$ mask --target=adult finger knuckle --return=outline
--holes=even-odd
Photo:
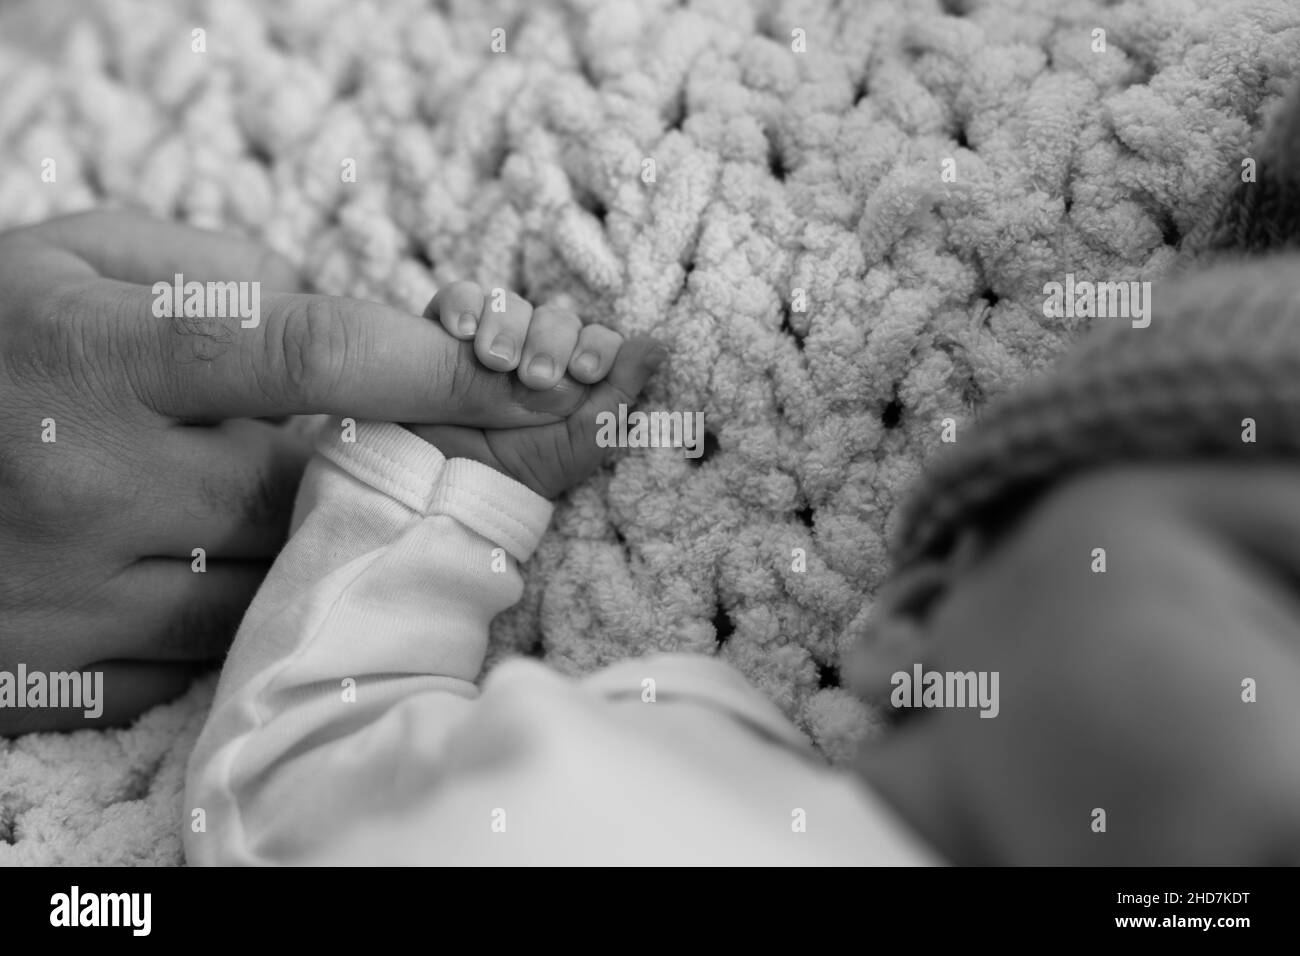
[[[8,447],[0,456],[0,489],[4,497],[3,519],[13,528],[35,529],[48,536],[55,528],[72,535],[78,528],[82,532],[103,524],[120,513],[121,503],[112,490],[115,484],[105,481],[97,457],[61,449],[58,442],[33,442]]]
[[[286,314],[278,324],[278,334],[269,336],[274,349],[272,367],[278,369],[283,389],[290,398],[302,405],[314,405],[326,401],[333,393],[345,371],[349,348],[346,324],[338,306],[329,299],[315,298]]]
[[[13,330],[27,348],[38,375],[56,375],[62,380],[82,373],[105,352],[110,336],[110,325],[95,307],[87,291],[77,286],[55,288],[30,311],[28,319]]]
[[[47,317],[40,324],[33,353],[40,358],[33,370],[48,384],[52,379],[104,409],[119,413],[159,387],[164,376],[158,360],[160,347],[153,325],[141,318],[137,302],[124,291],[109,289],[72,289],[52,294]]]

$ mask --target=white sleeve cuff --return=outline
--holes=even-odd
[[[486,538],[503,546],[517,561],[524,562],[531,556],[547,526],[554,506],[546,499],[520,483],[483,464],[469,459],[458,458],[447,461],[430,503],[431,512],[451,516]]]
[[[322,430],[318,449],[322,455],[356,478],[425,516],[441,514],[454,518],[483,537],[505,548],[517,561],[526,561],[535,549],[550,520],[554,505],[522,484],[481,463],[466,459],[447,459],[437,448],[395,423],[356,421],[354,441],[346,441],[338,419]]]

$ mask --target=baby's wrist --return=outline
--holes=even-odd
[[[447,459],[430,503],[429,513],[453,517],[523,563],[530,558],[547,527],[555,506],[544,497],[512,477],[484,463],[465,458]]]
[[[530,488],[490,465],[463,457],[448,457],[436,444],[414,430],[391,423],[359,422],[344,418],[334,421],[322,431],[318,444],[319,453],[359,481],[383,493],[425,517],[444,515],[454,518],[522,562],[531,555],[550,520],[554,505]]]

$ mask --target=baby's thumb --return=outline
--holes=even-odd
[[[610,446],[599,440],[602,421],[610,414],[617,414],[620,406],[632,406],[651,375],[669,358],[667,348],[656,340],[646,337],[637,337],[625,341],[617,354],[613,367],[605,379],[591,387],[583,404],[568,420],[569,435],[572,447],[596,453],[592,463],[597,463],[607,455]]]
[[[657,340],[649,337],[639,336],[626,340],[617,354],[614,365],[605,380],[593,390],[593,397],[603,409],[618,403],[631,404],[641,392],[649,378],[668,358],[668,349]]]

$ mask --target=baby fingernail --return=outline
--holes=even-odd
[[[493,340],[488,350],[491,355],[505,361],[510,361],[513,357],[513,344],[509,337],[503,334],[499,334]]]
[[[477,327],[477,317],[468,312],[460,314],[458,324],[458,328],[461,333],[467,335],[474,333]]]
[[[554,374],[554,363],[548,356],[542,355],[537,355],[529,364],[528,369],[531,374],[539,378],[546,379],[552,378]]]
[[[599,357],[594,353],[589,351],[585,351],[578,356],[574,362],[574,370],[582,374],[590,376],[595,374],[599,367]]]

